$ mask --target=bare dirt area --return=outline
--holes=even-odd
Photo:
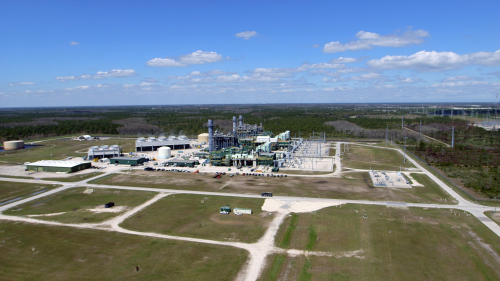
[[[430,189],[424,194],[415,189],[399,190],[388,188],[376,188],[372,186],[371,181],[367,173],[350,173],[345,177],[340,178],[324,177],[309,177],[291,176],[284,178],[275,178],[251,176],[238,176],[230,177],[226,175],[219,179],[214,179],[212,174],[195,174],[171,172],[152,172],[136,170],[114,175],[91,182],[97,184],[162,188],[234,193],[257,194],[264,192],[273,192],[274,195],[325,198],[348,199],[360,199],[386,201],[427,202],[444,203],[441,199],[445,196]],[[427,196],[431,194],[436,196]]]

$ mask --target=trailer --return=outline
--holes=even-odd
[[[233,211],[235,215],[241,215],[246,214],[251,215],[253,213],[252,209],[238,208],[234,208]]]

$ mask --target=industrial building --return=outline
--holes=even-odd
[[[122,148],[118,145],[105,145],[101,146],[91,146],[88,151],[87,160],[92,160],[95,158],[100,159],[105,158],[109,158],[121,156]]]
[[[132,165],[136,165],[143,164],[145,161],[146,163],[146,158],[140,157],[114,157],[109,160],[109,163],[112,164]]]
[[[75,172],[86,169],[91,167],[91,163],[89,162],[62,161],[43,160],[38,162],[30,163],[25,163],[26,170],[30,171],[47,172],[63,172],[68,173]]]
[[[3,149],[6,150],[12,150],[23,149],[24,147],[24,140],[16,140],[12,141],[6,141],[3,143],[4,145]]]
[[[195,160],[188,160],[172,159],[172,160],[165,163],[171,166],[182,167],[193,167],[200,164],[199,161]]]
[[[190,143],[189,139],[185,136],[181,136],[175,137],[176,136],[163,137],[161,136],[157,138],[156,137],[142,138],[138,138],[135,143],[135,148],[136,152],[151,151],[155,151],[162,147],[169,147],[173,150],[178,149],[183,149],[190,148]]]

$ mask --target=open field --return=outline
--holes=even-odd
[[[248,257],[246,251],[237,248],[152,238],[103,231],[7,222],[0,222],[0,246],[2,253],[0,257],[0,268],[3,280],[167,280],[233,280]],[[139,272],[134,268],[139,265]]]
[[[23,183],[0,181],[0,204],[1,204],[7,201],[21,197],[28,197],[30,194],[35,193],[42,191],[47,191],[56,187],[58,185],[40,184]]]
[[[92,172],[88,173],[82,174],[71,176],[71,177],[51,178],[42,178],[42,180],[56,181],[65,182],[77,182],[85,180],[90,178],[95,177],[99,175],[104,174],[104,172]]]
[[[153,232],[178,236],[202,238],[206,239],[226,241],[255,242],[263,235],[273,217],[272,213],[262,211],[261,208],[264,202],[264,199],[196,195],[179,194],[177,195],[171,195],[162,199],[124,221],[121,226],[125,228],[138,231]],[[229,215],[219,214],[220,207],[224,206],[228,203],[232,209],[236,207],[252,209],[253,215],[248,215],[236,216],[232,211]]]
[[[400,169],[400,165],[403,168],[415,168],[414,165],[407,161],[403,164],[403,155],[396,151],[392,150],[374,148],[362,146],[351,145],[349,145],[349,150],[346,149],[342,163],[343,167],[347,168],[362,169],[370,169],[370,167],[375,170],[390,170],[394,171]]]
[[[292,214],[284,220],[277,235],[276,242],[277,246],[285,248],[328,252],[330,256],[310,256],[304,261],[304,256],[292,257],[283,257],[281,262],[278,255],[269,258],[272,262],[263,273],[262,280],[280,280],[295,274],[308,276],[308,280],[396,280],[495,280],[500,278],[500,242],[495,234],[474,217],[462,211],[443,209],[426,210],[421,208],[411,208],[407,209],[376,206],[347,204],[341,207],[329,207],[313,213]],[[272,274],[277,278],[269,278]]]
[[[344,178],[322,177],[299,177],[275,178],[248,176],[238,176],[230,177],[226,175],[219,179],[214,179],[212,174],[193,174],[170,172],[152,172],[135,170],[131,172],[113,174],[90,182],[96,184],[126,186],[149,187],[182,190],[193,190],[219,192],[254,194],[259,194],[265,191],[273,192],[275,195],[309,197],[333,198],[342,199],[360,199],[384,201],[392,201],[444,203],[438,195],[421,197],[418,194],[419,190],[413,189],[373,188],[368,173],[348,173]],[[440,190],[436,191],[429,189],[428,192],[442,194],[448,201],[452,199]]]
[[[154,196],[154,192],[105,189],[94,188],[91,194],[82,193],[87,189],[82,187],[67,190],[20,205],[4,212],[7,215],[25,216],[36,215],[36,219],[55,221],[66,223],[90,223],[101,222],[116,216],[127,210],[139,205],[143,203]],[[116,206],[107,210],[116,212],[105,212],[104,205],[109,202],[115,202]],[[37,215],[58,214],[49,216],[39,216]],[[95,211],[88,211],[92,209]]]
[[[46,160],[51,159],[51,153],[52,155],[52,159],[57,160],[62,160],[68,157],[81,157],[86,156],[87,151],[90,146],[112,145],[115,144],[122,146],[124,153],[134,151],[135,139],[127,139],[111,138],[113,139],[94,141],[77,141],[58,139],[60,140],[48,140],[36,144],[41,146],[32,148],[12,151],[4,151],[0,152],[0,163],[17,164],[15,163],[34,162],[40,160]],[[28,145],[31,142],[27,142]]]

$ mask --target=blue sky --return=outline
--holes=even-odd
[[[262,103],[429,102],[493,102],[500,89],[500,1],[341,1],[261,1],[2,1],[0,5],[0,107],[165,104]]]

